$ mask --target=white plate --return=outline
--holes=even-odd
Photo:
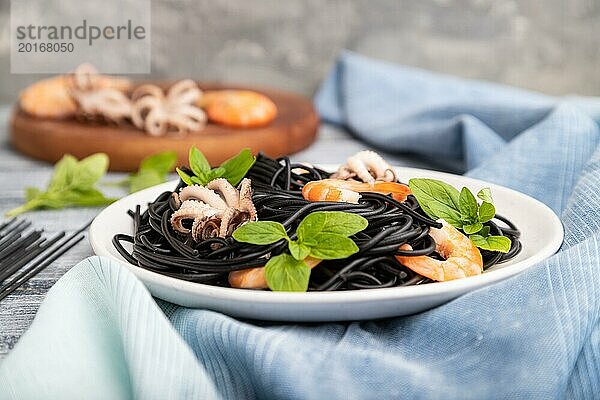
[[[439,179],[458,187],[466,186],[475,192],[484,187],[491,187],[498,212],[508,218],[520,229],[523,248],[520,254],[509,262],[495,266],[481,275],[458,280],[414,286],[352,291],[293,293],[225,288],[189,282],[168,277],[134,266],[123,259],[110,242],[116,233],[132,234],[132,221],[126,212],[139,204],[144,205],[152,201],[162,192],[175,189],[176,182],[165,183],[130,195],[109,206],[96,217],[90,228],[90,241],[95,253],[118,261],[131,270],[148,288],[154,296],[183,306],[216,310],[237,317],[281,321],[332,321],[372,319],[412,314],[438,306],[472,290],[500,281],[519,273],[554,254],[559,248],[563,239],[563,226],[552,210],[537,200],[508,188],[461,176],[413,168],[397,168],[399,178],[404,182],[413,177],[422,177]],[[335,166],[325,166],[327,170],[334,170]]]

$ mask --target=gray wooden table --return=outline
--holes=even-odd
[[[56,281],[76,263],[93,254],[91,247],[87,241],[83,241],[41,273],[0,303],[0,360],[10,351],[31,323],[44,296]],[[9,108],[0,107],[0,221],[6,211],[20,205],[23,201],[24,187],[29,186],[45,187],[52,173],[52,166],[31,159],[21,155],[11,148],[8,138],[8,122]],[[322,126],[318,141],[308,149],[293,156],[292,159],[316,163],[341,163],[350,155],[366,147],[365,145],[355,140],[344,132],[328,126]],[[62,230],[74,231],[93,218],[101,210],[98,208],[75,208],[62,210],[28,212],[25,216],[34,222],[35,227],[44,229],[49,235]],[[402,157],[387,157],[390,161],[397,165],[426,166],[423,162],[417,162],[414,158]],[[124,192],[118,189],[105,188],[108,193],[115,196],[124,196]],[[116,181],[124,175],[111,173],[106,179]]]

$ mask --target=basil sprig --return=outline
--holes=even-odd
[[[456,188],[442,181],[431,179],[414,178],[409,180],[409,186],[424,212],[430,217],[436,219],[443,219],[453,226],[464,231],[475,245],[481,249],[506,253],[510,250],[511,242],[507,237],[490,235],[490,227],[482,225],[493,218],[496,213],[490,188],[482,188],[476,195],[483,203],[478,203],[477,199],[469,189],[465,187],[459,192]]]
[[[172,171],[177,161],[177,153],[170,151],[153,154],[143,159],[140,164],[137,172],[131,174],[124,179],[111,185],[127,187],[130,194],[159,184],[165,182],[168,173]]]
[[[188,185],[198,184],[203,186],[207,184],[211,181],[218,178],[225,178],[234,186],[240,182],[255,162],[255,158],[249,148],[244,149],[237,155],[225,161],[218,168],[212,168],[206,158],[200,150],[193,146],[189,152],[189,166],[194,175],[189,175],[178,168],[177,172],[183,181]]]
[[[273,221],[258,221],[244,224],[233,232],[234,239],[240,242],[262,245],[272,244],[281,240],[287,240],[289,253],[284,253],[270,258],[265,267],[266,279],[270,289],[274,291],[307,291],[311,269],[304,260],[309,257],[321,260],[341,259],[349,257],[359,251],[357,245],[349,237],[367,228],[368,222],[364,217],[351,213],[335,211],[323,211],[309,214],[300,223],[296,231],[297,239],[293,240],[289,237],[283,225]]]
[[[97,153],[79,161],[71,155],[65,155],[55,166],[51,180],[45,191],[33,187],[26,188],[26,204],[7,212],[6,216],[14,216],[31,210],[44,208],[59,209],[71,206],[99,206],[109,204],[116,200],[104,196],[95,186],[98,180],[106,173],[109,163],[108,155],[101,153]]]

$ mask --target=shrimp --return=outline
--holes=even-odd
[[[436,244],[436,252],[446,260],[442,261],[426,256],[395,256],[399,262],[413,271],[421,275],[436,281],[447,281],[481,274],[483,271],[483,263],[481,253],[468,237],[449,224],[441,219],[437,221],[442,223],[442,229],[431,228],[429,234],[434,240]],[[412,250],[411,245],[405,244],[400,247],[400,250]]]
[[[56,119],[72,117],[76,114],[78,107],[75,101],[71,96],[69,82],[67,76],[59,76],[39,81],[26,88],[20,95],[20,106],[23,111],[30,115],[41,118],[49,118]]]
[[[95,98],[85,97],[86,103],[90,107],[90,102],[102,98],[113,105],[118,104],[117,109],[113,108],[115,119],[121,119],[122,115],[128,113],[128,101],[124,93],[129,90],[131,83],[128,79],[101,75],[90,64],[82,64],[72,74],[62,75],[39,81],[29,86],[21,93],[19,103],[22,110],[34,117],[56,119],[66,118],[75,116],[80,111],[90,111],[88,110],[80,110],[79,100],[83,100],[83,95],[99,90],[111,89],[107,92],[97,93]]]
[[[256,267],[230,272],[228,280],[231,286],[235,288],[260,289],[267,289],[268,286],[265,274],[264,267]],[[311,269],[318,265],[322,260],[311,257],[307,257],[304,261]]]
[[[394,199],[398,201],[405,201],[407,197],[411,192],[408,186],[395,182],[377,182],[370,183],[344,180],[340,179],[323,179],[323,180],[307,182],[302,191],[303,196],[306,200],[313,201],[331,201],[357,203],[360,196],[359,192],[372,192],[386,194],[391,194]]]
[[[268,124],[277,116],[277,108],[274,102],[264,95],[256,92],[245,90],[224,90],[220,91],[214,91],[206,93],[198,102],[198,105],[205,108],[208,118],[215,123],[238,128],[254,128],[263,126]]]

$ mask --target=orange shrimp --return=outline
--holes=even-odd
[[[257,267],[253,268],[230,272],[228,280],[231,286],[235,288],[260,289],[267,289],[268,286],[265,275],[264,267]],[[304,260],[311,269],[318,265],[322,260],[310,257],[308,257]]]
[[[224,90],[220,91],[211,91],[206,93],[198,102],[200,106],[205,108],[208,118],[215,123],[238,128],[254,128],[263,126],[268,124],[277,116],[277,108],[274,102],[264,95],[253,91],[243,90]]]
[[[72,117],[77,113],[78,108],[77,102],[73,95],[73,89],[88,91],[98,89],[115,89],[121,92],[125,92],[130,89],[131,83],[128,79],[122,78],[99,75],[92,66],[83,63],[73,74],[67,75],[61,75],[51,78],[42,80],[35,83],[26,88],[21,94],[19,103],[22,110],[35,117],[57,119]]]
[[[306,200],[313,201],[331,201],[357,203],[360,196],[359,192],[372,192],[384,194],[391,194],[394,199],[398,201],[405,201],[408,195],[411,194],[409,186],[395,182],[384,182],[376,181],[372,183],[361,182],[337,179],[323,179],[323,180],[307,182],[302,191],[303,196]]]
[[[67,76],[59,76],[39,81],[26,88],[20,95],[20,106],[23,111],[33,116],[41,118],[50,118],[57,119],[70,117],[76,114],[77,108],[77,104],[71,96],[69,82]]]
[[[481,274],[483,271],[483,263],[481,253],[468,237],[449,224],[445,220],[439,220],[443,225],[441,229],[431,228],[429,234],[434,240],[436,244],[436,251],[446,260],[442,261],[426,256],[396,256],[397,260],[402,264],[417,273],[421,275],[436,281],[447,281]],[[405,244],[400,247],[400,250],[412,250],[411,245]]]

